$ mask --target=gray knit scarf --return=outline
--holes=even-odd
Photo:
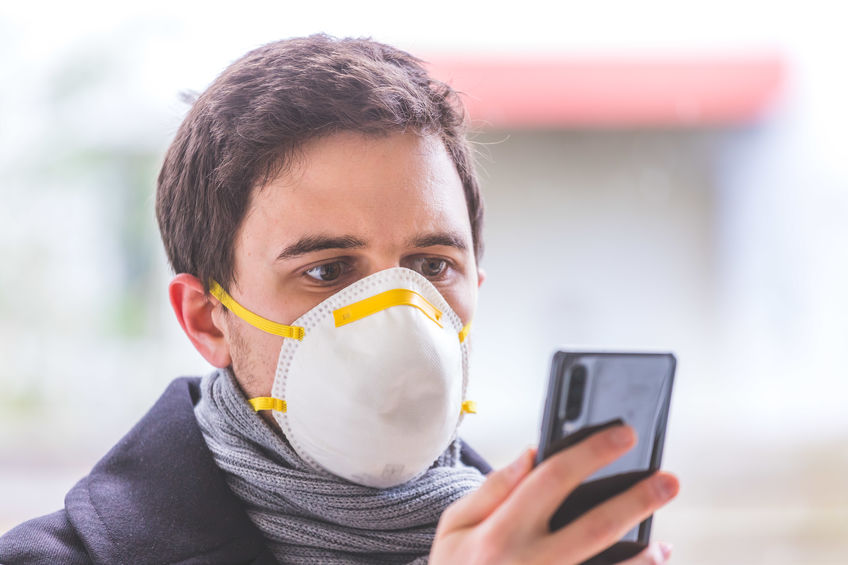
[[[244,504],[249,517],[262,533],[279,563],[357,564],[362,563],[426,563],[438,519],[447,506],[478,487],[484,478],[477,469],[466,466],[459,461],[460,441],[455,441],[422,477],[393,488],[379,489],[357,485],[326,472],[317,471],[304,462],[284,439],[250,407],[230,372],[222,369],[204,377],[201,384],[201,398],[195,409],[196,418],[217,465],[225,472],[228,485]]]

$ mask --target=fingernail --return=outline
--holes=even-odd
[[[618,447],[624,447],[630,445],[632,442],[633,435],[630,429],[622,425],[620,426],[616,426],[611,432],[609,437],[612,444]]]
[[[672,498],[676,493],[677,487],[677,483],[671,476],[661,475],[656,478],[656,485],[662,499],[665,500]]]
[[[664,560],[667,560],[671,555],[673,547],[671,544],[664,542],[659,542],[659,546]]]

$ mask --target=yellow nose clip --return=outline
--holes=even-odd
[[[444,327],[440,322],[443,313],[417,292],[407,289],[392,289],[362,300],[348,306],[335,310],[333,314],[336,327],[348,324],[394,306],[404,305],[416,308],[440,327]]]

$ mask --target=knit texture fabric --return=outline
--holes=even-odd
[[[229,487],[243,502],[249,517],[262,533],[280,563],[358,564],[363,563],[426,563],[439,518],[447,506],[478,487],[485,477],[477,470],[460,462],[460,446],[458,438],[421,477],[392,488],[380,489],[358,485],[312,467],[301,459],[285,439],[251,408],[229,371],[220,370],[204,377],[201,383],[201,397],[195,408],[196,418],[217,465],[225,472]]]

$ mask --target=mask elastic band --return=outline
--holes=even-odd
[[[460,343],[464,342],[464,341],[468,335],[471,329],[471,322],[468,322],[462,329],[459,333],[459,339]]]
[[[266,410],[270,410],[282,412],[287,412],[287,404],[285,400],[272,397],[259,397],[247,400],[256,412]],[[471,400],[464,400],[461,406],[461,412],[465,414],[477,414],[477,405],[475,401]]]
[[[444,327],[439,321],[443,314],[421,295],[414,291],[407,289],[391,289],[342,308],[337,309],[333,313],[336,327],[351,323],[393,306],[402,305],[411,306],[417,308],[440,327]]]
[[[287,404],[285,400],[272,397],[258,397],[247,400],[256,412],[266,410],[272,410],[282,412],[287,412]]]
[[[302,340],[304,336],[304,327],[290,326],[277,323],[262,317],[246,309],[233,299],[216,281],[212,280],[210,283],[210,293],[234,314],[249,324],[267,333],[293,339]]]

